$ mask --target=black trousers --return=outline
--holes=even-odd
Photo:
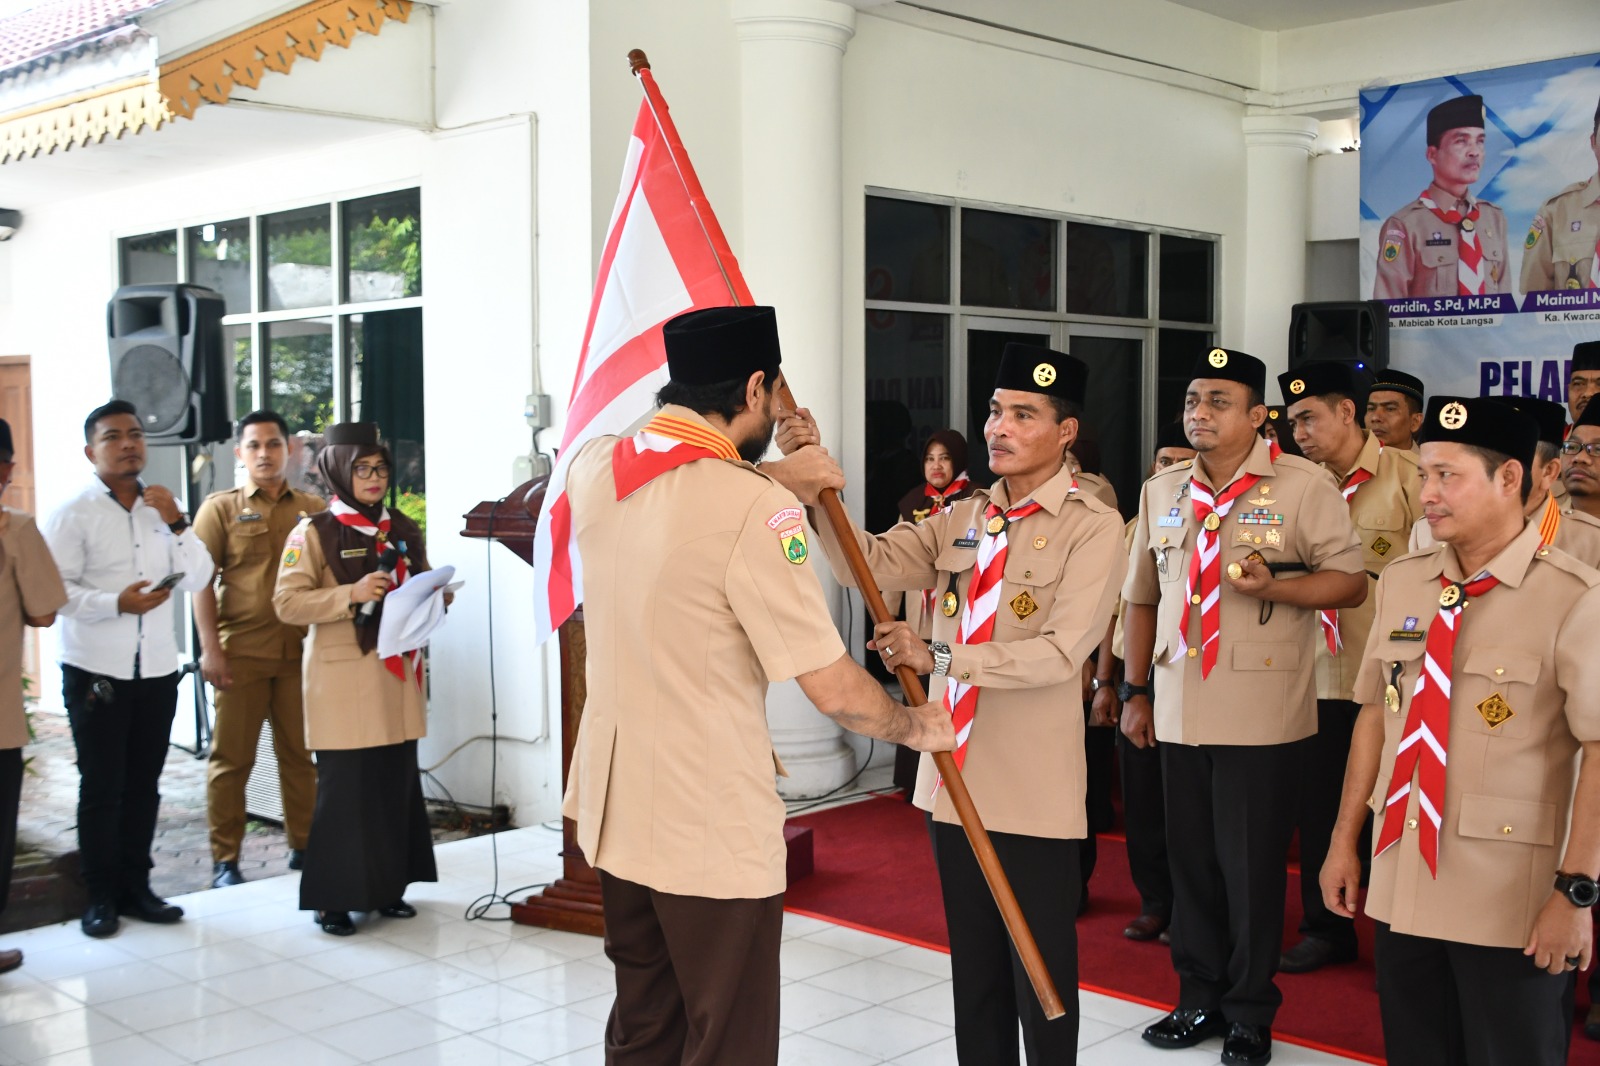
[[[1087,726],[1089,707],[1085,704],[1086,803],[1087,835],[1079,842],[1079,859],[1080,877],[1084,898],[1098,858],[1097,834],[1109,831],[1115,823],[1115,810],[1112,797],[1114,764],[1116,759],[1115,739],[1121,732],[1114,726]]]
[[[777,1062],[779,1031],[779,952],[782,936],[782,894],[758,899],[715,899],[664,893],[599,870],[605,916],[605,951],[615,968],[617,993],[605,1033],[606,1066],[770,1066]]]
[[[1345,700],[1318,700],[1318,732],[1301,743],[1300,796],[1298,811],[1300,887],[1303,917],[1298,929],[1302,936],[1314,937],[1332,943],[1342,952],[1354,953],[1358,945],[1353,921],[1333,914],[1323,904],[1318,874],[1326,858],[1338,812],[1353,729],[1361,705]],[[1370,854],[1370,848],[1363,848],[1360,854]]]
[[[1397,933],[1381,922],[1375,924],[1375,958],[1381,1014],[1387,1057],[1391,1066],[1558,1066],[1567,1062],[1572,1030],[1574,981],[1571,974],[1553,975],[1537,968],[1520,948],[1494,948]]]
[[[1127,854],[1132,879],[1141,897],[1141,913],[1169,919],[1172,911],[1173,887],[1169,863],[1160,746],[1139,748],[1117,730],[1116,747],[1121,778]]]
[[[931,822],[931,836],[940,878],[950,942],[957,1057],[962,1066],[1018,1066],[1017,1028],[1020,1021],[1029,1066],[1058,1066],[1075,1063],[1079,1025],[1077,936],[1075,922],[1079,889],[1079,841],[990,832],[991,840],[1066,1008],[1066,1015],[1053,1021],[1046,1019],[971,848],[960,825]]]
[[[18,815],[24,768],[22,748],[0,749],[0,914],[4,911],[8,899],[16,848]]]
[[[1180,979],[1179,1008],[1221,1010],[1231,1022],[1270,1026],[1282,997],[1273,980],[1282,946],[1287,850],[1295,816],[1299,742],[1279,745],[1243,746],[1159,744],[1163,762],[1169,849],[1174,895],[1171,935],[1173,964]]]
[[[148,887],[152,844],[160,802],[159,778],[163,768],[175,711],[178,674],[129,680],[105,678],[63,663],[63,695],[75,745],[79,772],[78,835],[82,873],[91,901],[109,903]],[[96,681],[105,681],[112,693],[108,699],[92,691]]]

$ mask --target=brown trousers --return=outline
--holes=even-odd
[[[214,862],[238,861],[246,823],[245,788],[254,766],[262,724],[270,720],[277,759],[288,847],[295,849],[307,848],[316,790],[316,770],[306,746],[300,661],[229,657],[233,685],[216,693],[216,719],[207,775],[207,797],[211,847]]]
[[[777,1063],[779,1030],[779,951],[782,935],[782,894],[760,899],[715,899],[663,893],[599,871],[606,922],[605,952],[615,965],[617,993],[605,1036],[606,1066],[772,1066]]]

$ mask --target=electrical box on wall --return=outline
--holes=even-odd
[[[544,430],[551,426],[553,419],[553,413],[550,394],[530,394],[526,397],[524,415],[529,427],[536,431]]]

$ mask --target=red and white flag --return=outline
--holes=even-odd
[[[573,532],[565,479],[572,456],[593,437],[623,433],[652,408],[655,393],[668,380],[661,326],[675,316],[698,308],[752,304],[749,290],[695,175],[648,67],[638,72],[645,94],[632,134],[594,290],[585,337],[558,458],[549,483],[534,542],[536,585],[536,637],[541,643],[568,618],[582,601],[583,569]]]

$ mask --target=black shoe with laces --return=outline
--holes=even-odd
[[[124,896],[117,904],[116,911],[123,916],[136,918],[142,921],[157,924],[172,924],[181,920],[184,913],[182,908],[171,904],[157,896],[147,885]]]

